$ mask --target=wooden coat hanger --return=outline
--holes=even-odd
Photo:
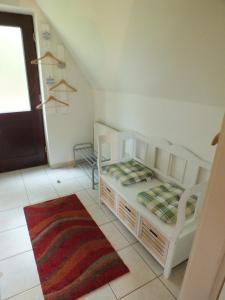
[[[56,84],[52,86],[49,90],[51,91],[66,92],[77,92],[77,89],[73,87],[69,84],[63,79],[61,80]],[[68,88],[70,89],[68,90],[56,90],[56,88],[60,86],[63,85],[67,87]]]
[[[46,58],[50,58],[54,60],[57,63],[53,65],[56,65],[65,66],[65,62],[63,62],[63,61],[59,59],[50,52],[49,51],[45,53],[42,57],[38,58],[35,59],[31,61],[31,64],[38,64],[38,63]]]
[[[213,146],[217,145],[219,141],[220,133],[218,133],[213,139],[211,143],[212,147]]]
[[[49,102],[52,101],[56,101],[54,102],[60,103],[66,106],[69,106],[69,104],[65,102],[60,100],[53,96],[49,96],[47,100],[42,103],[40,103],[40,104],[36,106],[36,109],[40,110],[41,108]]]

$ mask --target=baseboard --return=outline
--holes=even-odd
[[[69,161],[67,162],[63,162],[55,164],[49,164],[49,167],[54,169],[55,168],[70,167],[72,166],[73,167],[75,166],[75,162],[73,161]]]

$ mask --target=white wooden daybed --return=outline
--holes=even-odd
[[[145,138],[133,133],[123,132],[109,135],[99,136],[98,149],[98,157],[100,184],[100,201],[106,205],[164,268],[164,276],[169,278],[172,268],[188,258],[191,248],[194,235],[200,214],[210,168],[209,164],[198,157],[190,151],[180,146],[174,145],[164,139],[156,138]],[[185,190],[180,199],[178,208],[176,225],[166,224],[137,201],[137,194],[141,192],[160,185],[163,182],[175,183],[184,188]],[[153,170],[155,175],[153,179],[146,182],[135,183],[129,186],[124,186],[116,179],[102,172],[104,166],[126,161],[134,159]],[[197,195],[197,202],[193,216],[186,220],[185,216],[186,202],[193,195]],[[110,159],[106,162],[102,163],[100,158],[105,155],[106,148],[110,155]]]

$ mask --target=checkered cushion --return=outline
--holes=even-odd
[[[138,162],[134,160],[129,160],[131,161],[119,163],[106,166],[103,167],[103,173],[111,176],[115,178],[120,181],[122,185],[126,186],[146,180],[153,177],[153,171]]]
[[[168,224],[172,224],[176,223],[177,217],[178,206],[180,198],[184,190],[178,186],[167,183],[160,185],[151,189],[147,191],[142,192],[137,195],[137,200],[142,204],[150,211],[158,217],[159,219]],[[196,196],[192,196],[187,202],[186,209],[186,218],[190,217],[194,213],[196,204],[197,198]]]

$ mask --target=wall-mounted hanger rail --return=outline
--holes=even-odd
[[[51,91],[62,92],[77,92],[77,89],[72,86],[63,79],[61,80],[50,88],[49,90]],[[61,86],[61,85],[66,87],[67,88],[66,90],[62,90],[58,89],[57,88]]]
[[[43,109],[41,108],[49,102],[52,101],[54,101],[63,105],[68,106],[69,106],[69,104],[65,102],[60,100],[53,96],[49,96],[49,98],[47,100],[40,104],[36,106],[37,111],[38,110]]]
[[[61,67],[65,67],[65,62],[59,59],[50,52],[49,51],[45,53],[42,57],[38,58],[35,59],[31,61],[31,64],[40,64],[38,63],[49,65],[57,65]],[[46,58],[50,58],[54,61],[56,62],[54,63],[46,63],[42,61],[46,59]]]

